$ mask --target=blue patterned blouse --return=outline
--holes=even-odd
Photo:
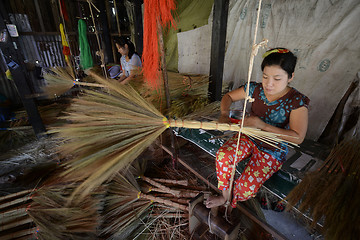
[[[251,115],[257,116],[261,119],[266,123],[280,128],[289,129],[289,120],[291,111],[299,108],[303,106],[308,107],[310,101],[309,98],[297,91],[296,89],[292,88],[283,96],[277,100],[270,102],[266,97],[261,83],[250,82],[249,95],[256,100],[252,103],[251,110]],[[286,158],[285,158],[288,151],[286,144],[279,144],[279,147],[283,150],[280,150],[258,140],[252,139],[255,144],[257,145],[260,150],[268,153],[275,157],[279,162],[284,162]],[[247,83],[244,87],[246,92]]]

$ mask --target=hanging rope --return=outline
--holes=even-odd
[[[249,65],[248,74],[246,93],[245,101],[244,103],[242,116],[240,130],[239,128],[237,143],[235,154],[235,158],[232,167],[231,177],[230,181],[229,194],[228,199],[231,199],[233,186],[234,178],[235,174],[236,164],[238,156],[237,154],[239,147],[241,135],[243,129],[246,110],[247,102],[252,102],[255,100],[249,96],[249,89],[251,76],[253,67],[254,59],[257,54],[260,47],[265,47],[268,41],[269,40],[265,39],[263,41],[258,44],[256,44],[257,33],[261,8],[262,0],[259,0],[258,12],[257,14],[256,25],[253,42],[252,48]],[[225,216],[227,220],[227,212],[229,205],[229,201],[227,201],[226,204],[226,214]]]
[[[87,3],[88,1],[90,11],[93,24],[94,25],[95,33],[97,41],[99,52],[100,57],[101,61],[101,67],[103,71],[103,73],[106,79],[108,78],[107,75],[107,73],[105,65],[104,54],[102,49],[101,46],[98,32],[96,27],[95,20],[92,9],[93,8],[99,13],[100,11],[92,2],[91,0],[87,0]]]

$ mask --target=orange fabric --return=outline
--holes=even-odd
[[[174,0],[144,0],[144,27],[143,54],[142,56],[143,66],[142,70],[145,78],[149,85],[155,89],[159,89],[160,56],[159,49],[157,26],[157,21],[161,21],[160,22],[163,28],[171,25],[175,28],[175,23],[174,19],[172,15],[172,11],[176,8]]]

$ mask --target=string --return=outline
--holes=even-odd
[[[100,44],[100,40],[98,34],[97,27],[96,29],[95,19],[93,14],[92,7],[96,9],[98,13],[100,10],[96,8],[96,6],[89,0],[86,1],[88,2],[91,15],[92,21],[94,26],[95,32],[96,37],[99,50],[100,57],[101,61],[101,67],[103,71],[103,73],[106,79],[108,79],[105,66],[104,55],[103,51]]]
[[[116,0],[114,0],[114,8],[115,14],[117,25],[118,35],[121,36],[121,34],[119,20],[117,8]]]
[[[208,219],[209,232],[212,233],[213,233],[211,225],[211,211],[209,211],[208,217],[207,221]]]
[[[242,130],[243,129],[246,110],[247,102],[249,101],[251,102],[255,99],[252,99],[249,95],[250,81],[253,67],[254,59],[254,58],[257,54],[259,48],[266,45],[268,41],[269,40],[265,39],[261,42],[258,44],[256,44],[257,33],[261,8],[262,0],[259,0],[258,12],[257,13],[256,25],[253,42],[252,48],[249,65],[248,74],[246,93],[246,95],[243,108],[242,116],[240,130],[239,128],[238,135],[237,144],[235,154],[235,158],[232,165],[232,169],[230,182],[228,199],[230,200],[232,195],[233,184],[234,180],[236,164],[238,156],[238,152],[240,141]],[[225,218],[228,220],[228,216],[227,216],[229,204],[226,204]]]

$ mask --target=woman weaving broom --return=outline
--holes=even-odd
[[[288,85],[293,80],[297,57],[287,49],[281,48],[276,48],[270,50],[265,53],[261,68],[263,72],[262,83],[251,82],[249,88],[249,95],[256,100],[252,104],[250,116],[244,118],[244,126],[258,128],[265,131],[286,135],[280,138],[299,144],[303,141],[306,134],[308,122],[308,105],[310,100],[307,97]],[[281,168],[288,150],[285,144],[278,144],[279,148],[276,148],[242,134],[240,139],[237,158],[235,156],[238,134],[235,134],[232,138],[225,143],[218,151],[216,155],[216,169],[217,173],[218,187],[222,192],[222,196],[210,196],[206,202],[206,206],[210,208],[222,205],[231,202],[232,207],[235,207],[237,201],[245,201],[255,196],[262,184]],[[229,114],[230,107],[233,102],[245,99],[247,84],[224,95],[221,102],[221,115],[218,122],[226,123],[230,123]],[[234,159],[238,159],[237,163],[248,158],[249,156],[250,160],[242,173],[238,179],[234,180],[233,193],[229,195],[232,169]]]

